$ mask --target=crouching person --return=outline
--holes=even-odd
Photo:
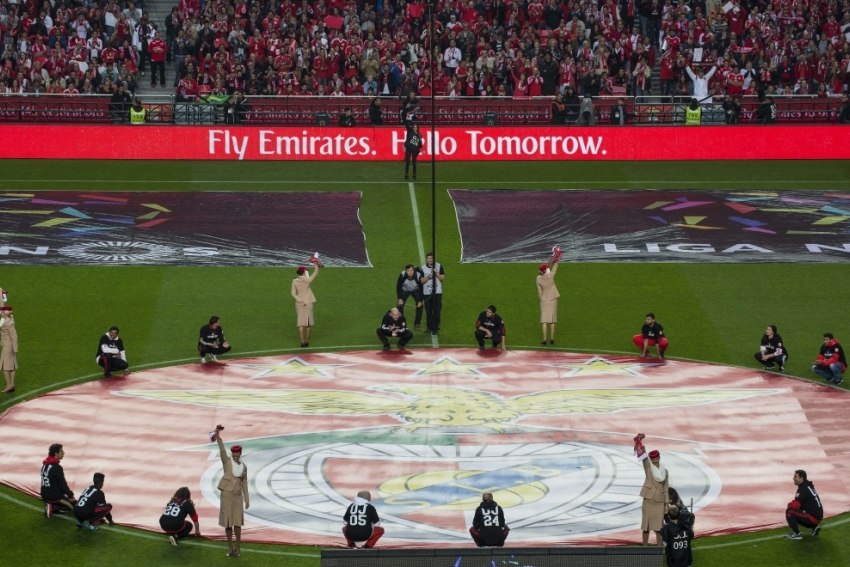
[[[375,508],[371,503],[371,494],[367,491],[360,491],[355,499],[347,509],[344,515],[344,525],[342,530],[349,548],[358,547],[357,543],[363,543],[362,548],[372,548],[385,532],[384,528],[379,525],[380,519]]]
[[[469,531],[473,539],[478,547],[503,547],[510,530],[505,521],[503,509],[494,501],[492,493],[487,492],[482,495],[482,501],[476,510],[473,521],[473,525]]]
[[[104,484],[105,474],[97,472],[93,476],[93,484],[82,493],[76,503],[74,510],[74,515],[78,521],[78,527],[93,531],[97,529],[97,526],[105,521],[114,526],[114,524],[111,513],[112,505],[106,502],[106,498],[102,489]]]

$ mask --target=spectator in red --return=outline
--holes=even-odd
[[[176,94],[177,102],[192,102],[198,97],[198,86],[194,77],[189,70],[184,70],[178,84]]]
[[[726,93],[730,95],[735,96],[742,94],[743,90],[744,78],[741,72],[739,71],[737,63],[733,63],[731,69],[726,76]]]
[[[649,79],[652,73],[652,68],[647,64],[645,56],[641,55],[633,72],[632,72],[635,82],[634,92],[635,96],[643,96],[650,93]]]
[[[532,74],[527,80],[527,94],[531,97],[537,97],[542,96],[543,79],[538,68],[534,67]]]
[[[165,59],[168,54],[168,44],[160,37],[158,32],[155,28],[152,33],[153,37],[148,44],[148,54],[151,64],[151,86],[155,88],[157,77],[159,77],[159,86],[165,88]]]
[[[661,95],[671,95],[674,87],[675,78],[674,74],[675,56],[673,50],[669,49],[662,53],[660,61],[660,71],[659,76],[661,83]]]

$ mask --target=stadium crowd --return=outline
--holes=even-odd
[[[508,96],[515,97],[552,96],[560,90],[568,97],[588,95],[642,95],[651,91],[651,71],[658,67],[662,94],[693,95],[687,68],[716,69],[707,83],[710,95],[797,94],[836,95],[846,91],[850,66],[850,0],[731,0],[725,4],[695,0],[438,0],[434,9],[434,34],[431,38],[427,4],[420,0],[282,0],[181,0],[162,23],[149,21],[148,14],[130,0],[64,1],[49,2],[0,0],[0,36],[3,46],[0,91],[7,94],[38,93],[115,93],[122,84],[132,93],[150,65],[154,73],[167,60],[177,65],[177,98],[188,99],[207,94],[370,96],[416,92],[421,96]],[[166,86],[161,70],[159,80],[153,72],[151,86]]]

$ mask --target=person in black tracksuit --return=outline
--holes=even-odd
[[[56,512],[62,513],[72,510],[76,503],[74,496],[66,481],[63,468],[60,463],[65,454],[62,444],[50,444],[48,457],[44,459],[41,469],[41,483],[40,494],[45,503],[45,515],[49,518]]]
[[[665,523],[660,532],[664,546],[667,567],[690,567],[692,563],[691,543],[694,536],[693,529],[693,515],[684,508],[680,511],[678,506],[672,504],[668,509],[666,517],[669,521]]]
[[[113,326],[105,334],[100,337],[96,355],[96,361],[104,370],[104,378],[110,378],[113,371],[121,371],[125,377],[129,373],[123,341],[119,336],[119,327]]]
[[[413,333],[407,327],[406,320],[398,308],[392,308],[383,317],[381,326],[376,331],[377,335],[383,346],[383,350],[390,350],[389,337],[398,337],[398,348],[403,349],[408,342],[413,338]]]
[[[764,365],[765,369],[772,369],[776,364],[780,372],[784,371],[784,367],[788,358],[788,353],[781,336],[778,332],[777,326],[771,324],[766,328],[765,333],[761,338],[760,349],[754,356],[757,361]]]
[[[505,352],[505,337],[506,331],[504,322],[500,316],[496,313],[496,307],[490,304],[487,309],[479,314],[476,324],[475,337],[479,346],[479,350],[484,350],[484,345],[485,339],[491,339],[493,347]]]
[[[785,538],[795,540],[803,539],[798,529],[800,525],[810,528],[812,536],[817,536],[820,530],[820,523],[823,518],[823,508],[819,497],[812,482],[807,480],[807,474],[805,470],[796,470],[793,479],[797,489],[794,499],[788,505],[786,512],[786,519],[791,531]]]
[[[111,513],[113,506],[106,502],[106,497],[102,490],[105,478],[105,474],[97,472],[93,476],[93,484],[81,493],[74,508],[74,515],[78,521],[78,527],[90,530],[96,530],[97,524],[107,521],[111,525],[115,525]]]
[[[396,286],[397,298],[397,305],[402,314],[408,298],[413,297],[416,309],[415,314],[414,328],[418,330],[420,326],[421,322],[424,304],[420,280],[422,273],[412,264],[407,264],[404,269],[399,275]]]
[[[167,534],[172,545],[177,546],[179,540],[188,537],[192,532],[194,523],[195,537],[201,537],[198,515],[191,499],[191,494],[188,487],[181,487],[175,493],[164,509],[159,521],[161,529]],[[186,520],[187,516],[192,519],[192,524]]]
[[[413,175],[412,180],[416,180],[417,159],[423,144],[423,139],[419,131],[419,125],[415,123],[406,125],[407,130],[405,142],[404,141],[405,155],[404,159],[405,167],[405,180],[408,180],[408,176],[411,163],[412,163]]]
[[[506,524],[503,509],[494,501],[492,493],[487,492],[482,495],[482,501],[476,510],[473,520],[473,526],[468,530],[478,547],[503,547],[510,530]]]
[[[224,336],[223,329],[221,328],[220,317],[216,316],[212,316],[209,320],[208,324],[201,327],[199,332],[198,349],[202,364],[208,361],[213,362],[218,362],[217,356],[228,352],[232,349]]]

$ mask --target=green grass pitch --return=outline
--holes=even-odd
[[[220,315],[236,355],[297,351],[298,341],[289,286],[294,271],[289,268],[144,267],[1,267],[0,285],[12,291],[21,345],[16,397],[0,399],[0,412],[19,401],[63,386],[99,378],[93,359],[96,338],[112,324],[120,326],[134,370],[193,361],[197,328],[213,313]],[[669,356],[749,366],[764,325],[776,322],[791,350],[787,374],[810,380],[809,365],[825,330],[849,342],[850,262],[827,264],[642,264],[610,262],[565,265],[557,276],[561,294],[558,348],[577,351],[632,352],[630,341],[648,309],[656,312],[672,340]],[[317,322],[311,344],[314,349],[378,348],[373,330],[394,300],[394,279],[406,262],[420,263],[411,196],[401,163],[89,162],[2,161],[0,190],[184,191],[363,191],[361,215],[373,268],[327,269],[315,283]],[[509,325],[508,348],[532,348],[540,340],[533,264],[459,265],[460,239],[447,189],[675,189],[850,190],[850,165],[844,162],[703,162],[696,163],[466,162],[438,164],[436,189],[437,257],[447,267],[441,346],[471,346],[474,318],[487,304],[496,303]],[[162,537],[122,527],[81,534],[70,521],[44,519],[38,502],[5,487],[0,490],[0,512],[6,531],[0,565],[230,565],[222,542],[192,541],[174,551]],[[780,537],[784,529],[723,537],[700,537],[695,542],[695,566],[850,566],[850,528],[847,513],[826,521],[819,538],[790,543]],[[318,548],[247,544],[241,560],[255,565],[318,566]],[[425,249],[431,248],[431,167],[423,161],[415,191]],[[794,489],[789,465],[786,500],[776,502],[778,521]],[[418,334],[410,347],[427,348],[431,341]],[[212,528],[216,518],[201,518],[202,527]],[[74,466],[74,447],[68,447],[68,466]],[[116,521],[133,522],[115,510]],[[174,489],[163,479],[163,494]],[[743,500],[739,514],[748,513]],[[34,477],[40,463],[32,462]]]

